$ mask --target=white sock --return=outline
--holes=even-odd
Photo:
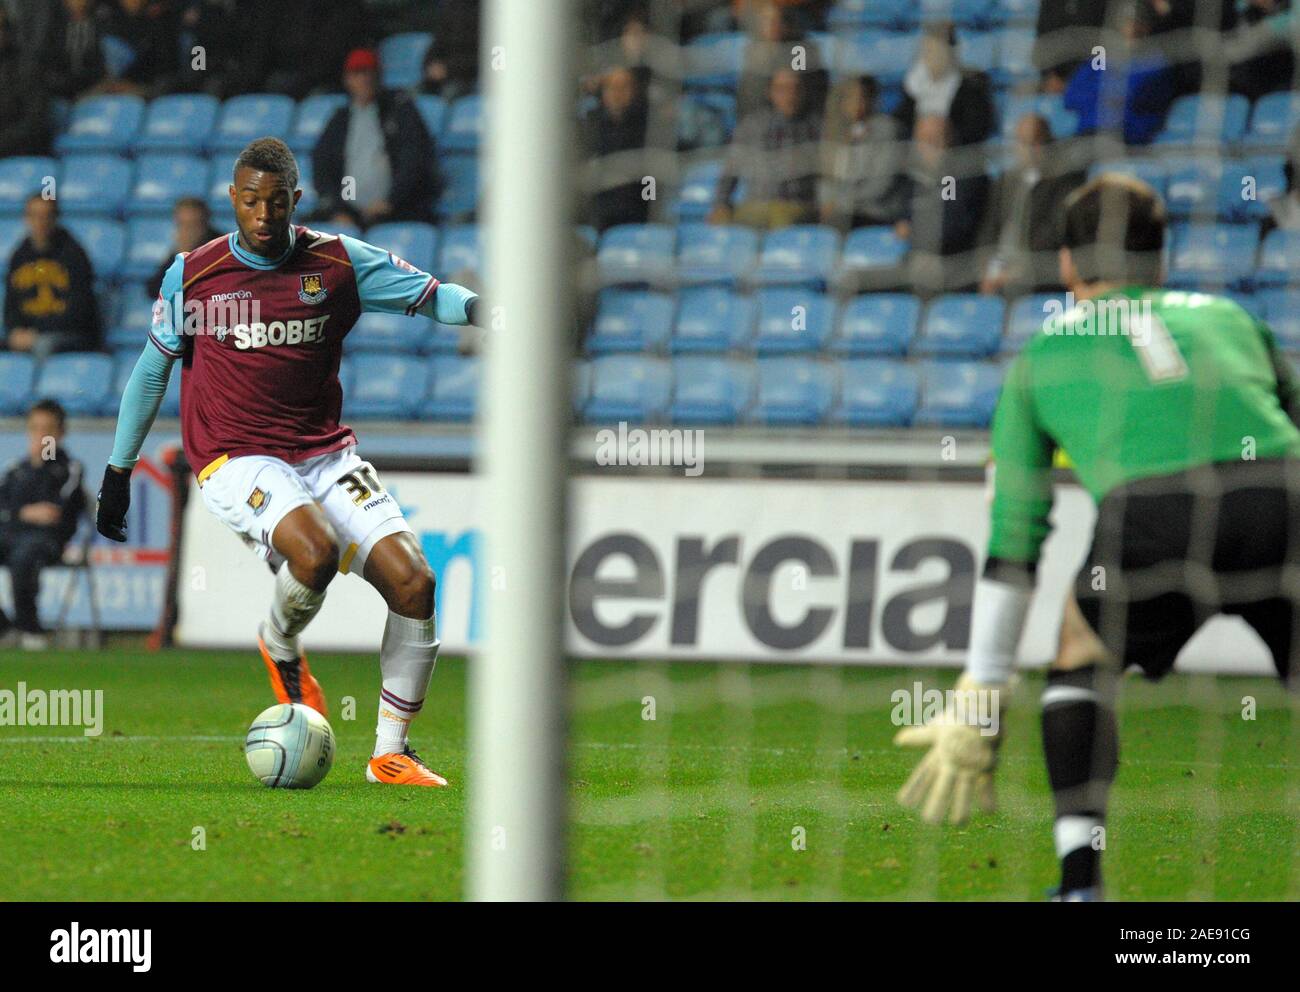
[[[381,648],[382,689],[379,703],[374,756],[402,752],[406,747],[410,722],[419,712],[423,704],[435,665],[440,642],[436,639],[436,615],[423,620],[404,617],[389,611]]]
[[[262,636],[273,658],[284,660],[299,658],[300,650],[298,635],[320,610],[326,593],[313,590],[298,580],[291,574],[289,566],[286,562],[276,573],[275,589],[268,622],[262,625]]]

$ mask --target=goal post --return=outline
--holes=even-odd
[[[486,649],[471,662],[468,895],[475,900],[549,900],[563,897],[566,791],[564,727],[566,688],[563,635],[567,443],[571,414],[569,382],[572,282],[569,163],[573,110],[571,0],[536,3],[494,0],[487,5],[482,64],[487,102],[487,302],[492,309],[486,341],[482,471],[486,480],[485,593]]]

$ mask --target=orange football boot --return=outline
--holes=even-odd
[[[370,783],[434,787],[443,787],[448,785],[447,780],[432,771],[409,746],[402,752],[371,757],[366,770],[366,779]]]
[[[298,659],[290,661],[280,661],[273,659],[262,636],[262,629],[259,625],[258,646],[267,669],[275,696],[280,703],[303,703],[324,716],[328,716],[327,703],[322,689],[310,671],[305,653],[300,652]]]

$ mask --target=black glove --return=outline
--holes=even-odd
[[[117,470],[110,465],[106,468],[102,484],[97,497],[96,518],[96,527],[99,533],[115,542],[125,542],[127,538],[126,516],[130,501],[130,486],[131,472]]]

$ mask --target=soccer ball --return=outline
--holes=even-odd
[[[315,710],[300,703],[274,705],[257,716],[250,727],[245,741],[245,756],[251,771],[263,784],[271,788],[309,789],[319,783],[331,769],[335,747],[333,731],[326,718]]]

